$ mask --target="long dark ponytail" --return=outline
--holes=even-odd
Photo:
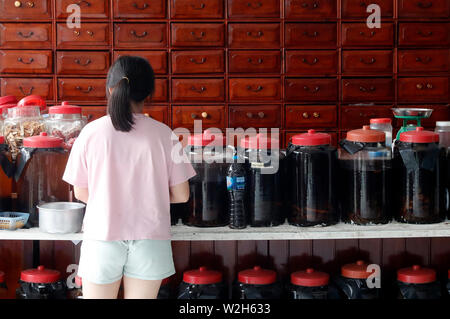
[[[107,111],[111,118],[114,128],[119,131],[128,132],[132,130],[134,123],[131,102],[142,102],[149,96],[153,94],[155,85],[154,72],[148,61],[142,58],[133,56],[123,56],[116,60],[109,70],[107,78],[107,83],[106,87],[108,99],[108,106]],[[109,95],[109,89],[112,89],[112,93]]]

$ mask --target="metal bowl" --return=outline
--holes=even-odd
[[[86,205],[82,203],[72,202],[52,202],[46,203],[37,206],[39,217],[39,228],[42,232],[58,234],[75,233],[81,232]]]
[[[394,116],[401,117],[413,117],[428,118],[432,115],[433,109],[418,108],[392,108],[392,109]]]

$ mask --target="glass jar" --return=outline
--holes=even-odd
[[[289,299],[328,299],[328,293],[329,275],[326,273],[317,271],[312,268],[309,268],[304,271],[295,272],[291,274],[291,284],[289,290]]]
[[[17,101],[16,97],[12,96],[3,96],[5,97],[0,97],[0,131],[2,135],[3,133],[3,129],[4,119],[6,119],[8,112],[8,108],[12,108],[17,106]]]
[[[211,227],[224,226],[229,223],[229,217],[226,204],[227,196],[226,171],[228,167],[227,160],[228,156],[225,147],[225,139],[223,136],[217,139],[206,131],[202,134],[189,135],[188,144],[185,150],[197,175],[189,180],[190,190],[190,196],[188,204],[188,210],[183,219],[183,223],[190,226],[203,227]]]
[[[1,166],[0,173],[0,211],[12,211],[12,177],[14,173],[14,166],[12,162],[11,154],[8,150],[8,147],[3,136],[0,136],[0,162]]]
[[[423,127],[417,127],[415,131],[410,131],[402,133],[399,140],[394,147],[394,154],[396,181],[397,200],[399,205],[396,209],[396,219],[401,222],[409,223],[422,224],[436,223],[445,220],[445,183],[444,170],[446,157],[446,153],[445,149],[439,147],[439,135],[434,132],[424,130]]]
[[[172,277],[170,277],[163,279],[161,282],[160,288],[157,297],[157,299],[171,299],[173,298],[170,283],[170,278]]]
[[[4,272],[0,271],[0,300],[3,299],[7,299],[8,297],[8,290],[6,285],[6,281],[5,274]]]
[[[392,146],[392,133],[393,135],[392,120],[389,118],[372,118],[374,119],[370,119],[370,127],[371,129],[383,131],[385,134],[385,144],[388,148]]]
[[[424,268],[418,265],[413,265],[412,267],[404,268],[397,270],[398,299],[441,299],[441,288],[440,284],[436,279],[436,272],[434,269]]]
[[[58,106],[54,106],[49,108],[49,115],[45,122],[46,130],[49,135],[59,137],[63,139],[65,144],[65,148],[70,149],[83,128],[86,124],[86,119],[82,117],[82,111],[81,107],[71,105],[67,102],[62,102],[62,104]]]
[[[344,299],[380,299],[380,288],[372,287],[374,288],[369,288],[367,281],[368,277],[374,273],[368,271],[368,264],[361,260],[359,260],[355,263],[347,264],[341,267],[341,275],[334,278],[334,282],[340,296]]]
[[[83,299],[82,290],[82,278],[78,276],[75,276],[75,284],[72,289],[69,289],[67,290],[68,294],[68,299]]]
[[[214,270],[210,270],[205,267],[201,267],[198,269],[191,270],[183,272],[183,280],[180,285],[177,299],[227,299],[227,294],[226,287],[222,281],[222,273]]]
[[[64,283],[60,278],[60,272],[55,270],[47,269],[43,266],[40,266],[36,269],[30,269],[22,271],[19,283],[19,287],[16,291],[16,299],[66,299],[66,287]]]
[[[446,175],[445,192],[447,217],[450,219],[450,121],[436,121],[436,127],[435,132],[439,134],[439,143],[440,147],[444,148],[446,153],[445,166]]]
[[[349,131],[345,140],[341,141],[341,147],[338,151],[340,171],[340,203],[341,217],[343,221],[360,225],[387,223],[391,217],[392,193],[391,185],[392,179],[392,154],[391,149],[385,146],[385,133],[377,130],[373,130],[368,126],[364,126],[363,129]]]
[[[289,177],[287,187],[289,194],[289,198],[290,208],[288,214],[288,221],[291,225],[300,226],[331,225],[337,223],[339,216],[338,217],[337,187],[336,187],[338,168],[336,148],[330,146],[331,142],[331,137],[329,134],[317,133],[313,130],[309,130],[308,133],[300,134],[293,136],[291,144],[289,145],[287,158],[288,172]]]
[[[16,163],[16,169],[15,180],[17,181],[18,203],[20,211],[30,213],[27,225],[29,227],[38,227],[38,218],[36,206],[48,202],[69,201],[70,197],[70,185],[62,180],[68,158],[69,153],[63,149],[63,140],[60,138],[49,136],[44,132],[37,136],[25,138]]]
[[[251,269],[243,270],[238,273],[238,280],[233,286],[233,299],[280,299],[282,296],[282,287],[277,281],[276,271],[264,269],[258,266],[256,266]]]

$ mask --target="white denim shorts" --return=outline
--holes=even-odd
[[[119,280],[124,276],[144,280],[161,280],[175,274],[171,244],[171,240],[137,240],[113,241],[83,240],[81,248],[81,253],[78,272],[78,276],[85,280],[95,284],[110,284]]]

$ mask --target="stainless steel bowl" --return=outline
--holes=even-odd
[[[392,108],[393,114],[396,116],[401,116],[403,117],[407,116],[411,116],[425,118],[429,118],[431,115],[434,109],[417,108]]]
[[[59,234],[74,233],[81,232],[86,205],[82,203],[72,202],[52,202],[46,203],[37,206],[39,218],[39,228],[42,232]]]

